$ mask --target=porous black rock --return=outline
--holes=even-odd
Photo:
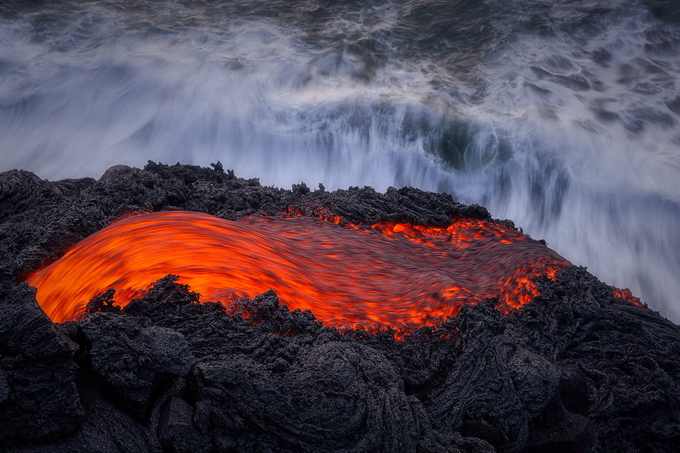
[[[61,332],[59,326],[52,324],[35,300],[35,289],[25,284],[14,285],[9,281],[0,283],[0,445],[19,445],[31,441],[50,441],[71,433],[79,427],[84,415],[76,386],[76,365],[72,357],[79,347]]]
[[[5,254],[0,257],[0,268],[11,272],[15,278],[20,278],[49,262],[56,260],[68,248],[114,221],[133,213],[175,209],[202,212],[226,219],[234,220],[255,214],[280,216],[292,213],[316,217],[341,216],[343,222],[372,224],[377,222],[401,221],[424,225],[447,226],[453,217],[491,218],[484,207],[455,202],[450,195],[425,192],[414,188],[388,189],[384,195],[368,187],[329,192],[324,190],[311,191],[303,184],[287,190],[261,186],[257,179],[244,180],[223,169],[219,163],[210,168],[176,164],[171,166],[149,162],[144,170],[121,165],[110,168],[97,180],[89,178],[48,182],[29,172],[14,170],[0,174],[0,236]]]
[[[447,226],[455,216],[493,220],[483,207],[458,204],[449,195],[429,193],[410,188],[390,189],[383,195],[367,187],[330,192],[301,184],[287,190],[261,186],[257,180],[241,180],[218,163],[209,168],[179,165],[169,166],[150,162],[144,170],[121,166],[110,168],[101,178],[48,182],[28,172],[12,171],[0,175],[0,451],[23,452],[296,452],[300,451],[497,452],[680,451],[680,328],[648,309],[625,301],[581,267],[566,267],[555,280],[539,279],[540,295],[509,316],[499,313],[494,299],[464,309],[438,326],[423,327],[396,339],[393,332],[342,331],[322,325],[310,311],[289,310],[272,291],[229,305],[205,301],[171,275],[159,280],[140,298],[121,309],[113,305],[115,292],[94,296],[83,318],[59,325],[52,324],[36,303],[34,290],[20,282],[27,274],[62,255],[67,248],[117,219],[138,212],[174,209],[200,211],[231,220],[253,215],[323,217],[342,223],[369,224],[381,221],[406,221],[423,225]]]
[[[153,390],[163,386],[175,376],[186,376],[194,362],[194,358],[183,335],[174,330],[152,325],[143,317],[122,316],[110,313],[94,313],[78,325],[82,338],[82,343],[87,347],[88,364],[99,378],[99,383],[113,393],[116,399],[122,407],[138,417],[143,417],[148,411]]]

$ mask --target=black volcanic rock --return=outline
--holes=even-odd
[[[468,206],[454,201],[450,195],[429,193],[414,188],[390,189],[383,195],[368,187],[328,192],[324,190],[310,191],[303,183],[290,190],[262,187],[257,179],[246,180],[235,177],[232,171],[225,172],[218,162],[212,169],[181,165],[169,166],[150,162],[144,170],[123,166],[112,167],[97,181],[90,178],[52,182],[43,180],[28,172],[14,170],[0,174],[0,234],[4,255],[0,257],[0,268],[19,278],[58,258],[68,248],[114,221],[133,213],[177,209],[207,213],[221,218],[233,220],[252,215],[281,215],[297,213],[315,217],[342,216],[345,222],[372,224],[379,221],[408,221],[416,224],[444,226],[450,224],[452,217],[491,218],[486,209],[476,205]]]
[[[84,415],[76,386],[76,367],[73,356],[78,346],[61,333],[59,327],[53,324],[35,301],[35,289],[25,284],[17,285],[3,282],[0,289],[0,445],[18,445],[31,441],[49,441],[71,433],[79,427]]]
[[[150,325],[146,319],[138,317],[125,317],[108,313],[97,313],[90,316],[78,325],[87,346],[89,364],[100,379],[100,384],[115,393],[117,401],[134,415],[143,416],[148,409],[154,388],[161,386],[175,376],[186,376],[194,362],[194,358],[183,335],[174,330]]]
[[[351,223],[398,221],[444,226],[454,217],[491,218],[484,208],[456,203],[450,196],[406,188],[379,193],[368,187],[337,191],[311,190],[302,183],[289,190],[262,187],[257,180],[240,180],[217,164],[211,168],[150,163],[143,170],[120,166],[109,169],[98,181],[90,179],[47,182],[27,172],[11,171],[0,175],[0,452],[297,452],[301,451],[372,452],[599,452],[680,452],[680,328],[648,309],[623,300],[583,268],[569,267],[558,273],[558,280],[540,279],[540,296],[507,317],[495,309],[496,299],[463,308],[459,315],[433,327],[423,327],[397,340],[392,332],[345,331],[323,326],[310,311],[288,310],[271,290],[251,300],[241,299],[227,311],[220,303],[203,302],[173,275],[161,279],[140,298],[120,309],[113,305],[113,291],[95,297],[81,319],[54,326],[35,302],[35,290],[16,281],[64,253],[66,249],[118,218],[140,211],[175,209],[201,211],[231,220],[253,215],[325,217]]]

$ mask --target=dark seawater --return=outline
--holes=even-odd
[[[667,1],[606,0],[364,1],[110,1],[14,2],[0,1],[0,171],[22,167],[50,180],[99,175],[109,166],[122,163],[141,167],[149,160],[207,165],[218,160],[242,177],[260,177],[262,184],[289,187],[292,183],[323,184],[329,189],[368,185],[381,189],[407,185],[450,193],[462,201],[485,204],[496,217],[511,218],[531,236],[546,239],[551,247],[574,263],[584,265],[609,284],[629,288],[652,307],[677,322],[680,316],[680,6]]]

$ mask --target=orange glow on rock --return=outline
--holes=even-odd
[[[68,251],[62,258],[31,276],[28,283],[38,288],[37,299],[48,316],[55,322],[74,320],[93,296],[112,288],[116,289],[115,301],[121,306],[138,296],[152,283],[168,274],[181,275],[180,282],[188,285],[205,300],[220,301],[227,306],[238,297],[253,297],[272,288],[290,309],[311,310],[325,325],[373,328],[393,327],[400,331],[424,325],[433,325],[457,314],[465,303],[477,303],[485,298],[498,297],[501,311],[508,312],[530,301],[538,293],[534,279],[545,272],[550,276],[570,263],[547,247],[508,227],[483,220],[457,219],[448,229],[399,224],[376,224],[371,227],[341,226],[333,222],[307,218],[248,219],[237,222],[191,212],[159,212],[125,218],[88,237]]]
[[[642,307],[643,305],[640,299],[633,295],[631,291],[627,288],[623,289],[613,288],[613,293],[615,297],[622,299],[639,307]]]

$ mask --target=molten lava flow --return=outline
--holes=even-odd
[[[83,240],[60,259],[31,277],[27,282],[38,288],[37,300],[55,323],[75,319],[93,295],[115,287],[117,304],[125,305],[156,280],[168,274],[176,274],[205,300],[218,300],[227,305],[237,297],[258,295],[272,288],[291,309],[310,309],[318,319],[331,326],[394,327],[400,330],[422,325],[432,325],[458,313],[463,303],[474,303],[489,297],[499,297],[501,309],[507,311],[527,303],[537,292],[534,279],[544,273],[553,276],[555,272],[569,263],[550,249],[512,229],[490,222],[472,219],[455,220],[449,228],[432,228],[400,224],[376,224],[370,229],[343,227],[330,222],[307,218],[263,219],[235,222],[191,212],[162,212],[126,218]]]
[[[643,305],[640,299],[634,296],[628,288],[622,289],[617,288],[613,288],[613,293],[615,297],[622,299],[637,306],[642,307]]]

